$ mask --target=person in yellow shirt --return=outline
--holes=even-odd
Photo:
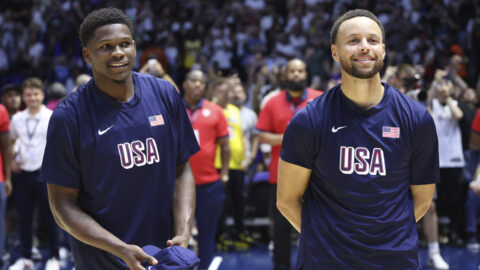
[[[240,110],[234,105],[229,102],[229,93],[233,88],[232,82],[224,78],[219,78],[212,82],[211,87],[212,101],[223,108],[223,112],[227,120],[229,128],[229,142],[231,154],[229,165],[229,179],[226,183],[226,200],[231,203],[235,225],[233,233],[235,240],[246,241],[244,219],[245,198],[244,193],[245,174],[244,161],[246,157],[246,143],[243,135],[241,121]],[[216,168],[221,168],[219,149],[217,151],[215,164]],[[219,231],[222,232],[222,224],[219,224]],[[224,219],[220,222],[224,223]]]

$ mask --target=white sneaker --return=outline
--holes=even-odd
[[[8,270],[17,270],[34,269],[34,264],[32,260],[24,258],[19,258],[15,263],[8,268]]]
[[[268,248],[268,249],[271,253],[274,249],[274,245],[273,241],[269,241]]]
[[[60,263],[54,256],[47,261],[45,266],[45,270],[60,270],[61,268]]]
[[[32,260],[37,261],[38,261],[42,260],[42,256],[40,252],[37,247],[33,246],[35,247],[32,247],[31,252],[32,253],[31,256]]]
[[[449,268],[449,266],[438,252],[429,257],[428,262],[429,267],[439,270],[448,270]]]
[[[10,259],[10,253],[6,252],[5,252],[2,257],[1,260],[2,260],[4,264],[8,265],[8,263]],[[1,266],[0,268],[1,270]]]
[[[59,257],[61,261],[66,260],[67,260],[70,254],[70,251],[65,247],[60,247],[59,250]]]

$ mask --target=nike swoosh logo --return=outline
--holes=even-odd
[[[98,132],[98,136],[99,134],[100,136],[104,134],[112,128],[113,128],[113,125],[107,128],[108,129],[100,130],[99,128]]]
[[[335,133],[339,130],[347,127],[348,126],[343,126],[336,128],[333,126],[331,130],[334,134]]]

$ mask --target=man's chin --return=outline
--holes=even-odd
[[[354,67],[350,70],[347,70],[347,74],[348,73],[353,76],[360,79],[369,79],[373,77],[378,73],[379,73],[382,67],[376,66],[373,67],[369,69],[359,69]]]
[[[131,72],[130,74],[122,76],[116,76],[112,78],[113,82],[118,84],[122,84],[126,82],[130,76]]]
[[[127,79],[113,79],[113,82],[118,84],[122,84],[126,82]]]
[[[369,79],[373,77],[378,73],[375,71],[357,72],[353,71],[351,75],[357,78],[362,79]]]

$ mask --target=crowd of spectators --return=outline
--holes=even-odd
[[[477,1],[465,0],[386,1],[316,0],[260,0],[226,1],[190,0],[168,1],[135,0],[121,1],[97,0],[83,1],[75,0],[18,0],[0,2],[0,83],[21,83],[25,77],[38,76],[49,84],[55,81],[66,84],[68,93],[74,86],[74,80],[77,75],[89,72],[89,67],[82,59],[81,46],[77,34],[81,20],[92,10],[100,7],[115,6],[126,11],[134,23],[138,54],[136,66],[137,70],[151,57],[157,58],[175,81],[181,82],[186,72],[193,67],[200,68],[209,75],[238,73],[249,88],[255,81],[255,76],[263,65],[270,71],[285,64],[287,60],[297,56],[308,63],[309,73],[314,88],[326,90],[328,81],[338,77],[338,69],[334,66],[330,55],[329,38],[329,28],[336,17],[348,9],[361,8],[373,11],[384,25],[387,33],[388,66],[406,63],[423,65],[426,81],[432,81],[435,69],[445,67],[451,54],[460,54],[462,63],[461,77],[471,86],[475,86],[479,71],[480,53],[474,49],[480,47],[480,6]]]
[[[76,88],[87,74],[91,74],[90,68],[83,59],[78,30],[82,20],[91,10],[112,5],[124,10],[134,24],[134,37],[137,47],[136,70],[148,66],[148,60],[154,58],[161,64],[160,73],[169,75],[172,81],[181,86],[187,72],[193,69],[201,69],[211,81],[221,76],[238,79],[247,94],[246,106],[258,113],[266,102],[261,100],[273,91],[283,89],[286,62],[293,58],[299,58],[307,64],[309,87],[325,91],[340,81],[340,68],[330,56],[330,28],[336,18],[347,10],[357,8],[369,9],[376,14],[385,27],[387,55],[383,75],[384,80],[429,107],[434,116],[444,111],[461,109],[463,117],[456,117],[455,129],[461,128],[461,141],[457,152],[465,152],[464,164],[474,163],[467,153],[472,122],[478,107],[477,97],[480,93],[480,51],[480,1],[464,0],[383,1],[365,0],[250,0],[238,1],[200,0],[130,0],[124,1],[102,0],[17,0],[0,2],[0,87],[10,83],[20,85],[26,78],[34,76],[42,79],[46,85],[48,105],[55,107],[62,98]],[[440,242],[464,244],[461,240],[468,240],[470,231],[465,232],[465,215],[454,215],[464,211],[469,179],[463,179],[463,173],[452,184],[458,195],[455,209],[447,209],[448,199],[452,186],[446,187],[439,193],[438,212],[440,219]],[[263,145],[260,152],[269,152],[268,146]],[[268,163],[268,155],[264,155],[264,163]],[[457,174],[464,167],[459,165]],[[475,240],[475,249],[480,247]]]

